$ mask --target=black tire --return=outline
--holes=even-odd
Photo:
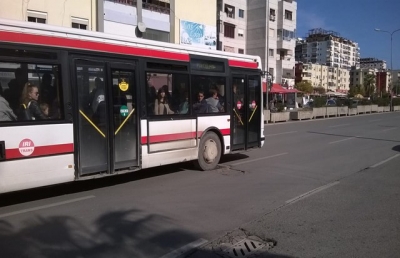
[[[196,167],[201,170],[205,171],[212,170],[216,168],[220,160],[221,156],[221,143],[219,137],[213,132],[208,132],[201,138],[200,143],[198,155],[198,159],[195,162]]]

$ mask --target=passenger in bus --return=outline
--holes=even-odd
[[[184,93],[185,99],[179,106],[179,114],[187,114],[189,110],[189,104],[188,93],[186,92]]]
[[[155,101],[154,115],[159,115],[174,114],[174,113],[170,108],[168,100],[166,96],[166,92],[164,91],[164,87],[163,87],[158,90],[157,98]]]
[[[36,86],[28,82],[29,83],[26,83],[22,92],[21,103],[21,112],[24,112],[23,117],[24,120],[45,120],[49,118],[44,114],[40,108],[38,103],[39,95],[39,88]]]
[[[13,79],[8,83],[8,87],[9,88],[4,91],[4,98],[6,98],[10,105],[10,106],[13,110],[17,110],[19,106],[19,102],[25,83],[27,79],[22,69],[21,68],[17,68],[14,73],[15,75],[15,79]]]
[[[103,81],[98,77],[95,80],[95,89],[91,92],[90,96],[91,100],[91,106],[93,114],[93,119],[96,124],[102,126],[100,125],[105,125],[106,121],[106,117],[105,88]]]
[[[193,112],[197,114],[207,113],[208,106],[207,102],[204,97],[204,93],[205,92],[201,91],[197,94],[197,100],[193,105]]]
[[[44,115],[45,114],[47,116],[49,116],[49,105],[46,103],[41,103],[40,106],[40,108]]]
[[[165,96],[170,106],[172,103],[172,97],[169,91],[169,89],[167,85],[163,85],[162,88],[165,93]]]
[[[52,80],[53,80],[52,76],[49,72],[45,72],[42,77],[42,81],[40,89],[40,102],[49,104],[50,105],[52,104],[56,97],[56,91],[54,87],[52,85]]]
[[[223,106],[220,103],[218,98],[218,94],[217,90],[213,89],[211,89],[210,92],[210,97],[206,99],[206,101],[209,107],[211,112],[223,112],[224,110]]]
[[[0,83],[0,121],[15,121],[17,120],[17,116],[15,115],[13,111],[9,105],[8,101],[3,97],[3,91]]]
[[[148,103],[147,107],[147,111],[149,115],[153,115],[154,113],[154,104],[157,97],[157,92],[155,88],[155,87],[150,84],[148,84],[147,99]]]

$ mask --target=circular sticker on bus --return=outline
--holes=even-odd
[[[20,142],[19,147],[19,152],[24,156],[30,156],[34,151],[35,147],[33,141],[29,139],[24,139]]]
[[[242,105],[241,101],[237,101],[237,105],[236,103],[237,109],[239,109],[240,110],[242,106]]]
[[[127,106],[123,105],[120,107],[120,113],[122,117],[126,117],[128,115],[129,111]]]
[[[129,87],[129,84],[123,80],[121,80],[123,81],[119,83],[119,87],[121,91],[127,91]]]

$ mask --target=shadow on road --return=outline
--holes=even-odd
[[[34,216],[22,222],[22,228],[15,229],[13,225],[4,220],[0,220],[0,244],[2,257],[64,257],[68,258],[89,257],[159,257],[196,240],[199,238],[183,230],[162,229],[167,224],[171,224],[171,219],[157,215],[147,215],[139,210],[120,210],[103,214],[87,226],[76,218],[65,216],[52,216],[46,217]],[[159,234],[153,233],[163,231]]]
[[[398,145],[394,147],[393,146],[392,150],[400,152],[400,145]]]
[[[30,189],[16,192],[1,194],[0,197],[0,207],[23,203],[37,200],[71,194],[118,185],[134,181],[146,179],[189,170],[195,170],[195,172],[199,172],[194,166],[193,162],[184,162],[178,164],[168,165],[152,168],[140,170],[135,172],[112,176],[107,176],[102,178],[79,181],[33,189]],[[231,154],[222,156],[220,163],[224,163],[248,158],[248,156],[243,154]]]
[[[323,135],[334,136],[342,137],[347,138],[352,138],[368,140],[381,141],[392,142],[399,143],[400,141],[398,140],[394,140],[378,138],[365,137],[352,135],[344,135],[340,134],[326,133],[310,131],[307,132],[307,133]]]
[[[0,197],[0,207],[21,203],[64,195],[82,192],[111,186],[144,179],[161,176],[182,171],[189,169],[193,169],[193,166],[191,162],[187,162],[178,164],[162,166],[153,168],[140,170],[135,172],[112,176],[107,176],[102,178],[79,181],[33,189],[30,189],[16,192],[1,194]]]

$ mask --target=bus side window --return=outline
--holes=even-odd
[[[188,94],[189,90],[188,81],[188,75],[177,74],[157,73],[146,73],[147,81],[147,106],[148,114],[152,115],[171,115],[188,114],[189,110],[189,101]]]

